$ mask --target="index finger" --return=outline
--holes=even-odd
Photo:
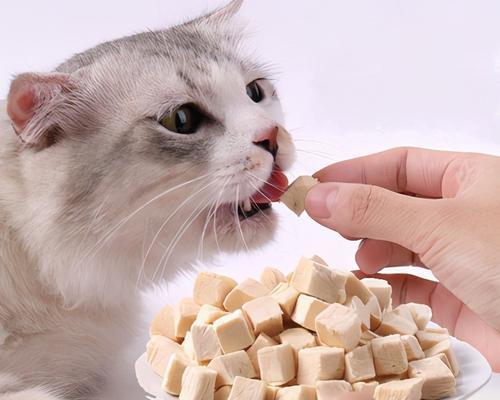
[[[442,197],[443,193],[442,186],[443,178],[447,169],[452,162],[464,157],[466,153],[440,151],[417,148],[396,148],[382,152],[332,164],[315,173],[314,176],[322,182],[339,182],[368,184],[382,187],[400,193],[411,193],[427,197]]]

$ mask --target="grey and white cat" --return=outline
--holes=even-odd
[[[270,239],[277,221],[268,202],[276,199],[287,183],[282,171],[290,166],[295,151],[289,135],[281,128],[282,114],[279,100],[267,76],[267,69],[241,52],[241,27],[232,20],[242,1],[236,0],[215,12],[167,30],[139,34],[103,44],[76,55],[48,74],[20,74],[13,80],[8,99],[0,108],[0,344],[0,400],[107,399],[126,398],[104,393],[123,352],[142,328],[139,317],[143,314],[140,290],[165,278],[190,265],[200,253],[206,258],[221,248],[227,251],[255,247]],[[132,358],[129,362],[130,379],[121,385],[135,386]]]

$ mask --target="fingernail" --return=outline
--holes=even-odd
[[[321,219],[329,218],[331,215],[331,210],[337,197],[338,187],[335,185],[329,183],[327,184],[319,184],[313,187],[308,193],[306,199],[306,209],[308,213],[312,218]]]

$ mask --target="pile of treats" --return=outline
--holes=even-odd
[[[447,329],[426,327],[431,318],[431,309],[424,305],[411,303],[392,308],[390,284],[383,280],[368,278],[359,280],[353,273],[331,269],[318,257],[300,259],[295,270],[287,277],[274,268],[265,268],[259,281],[249,278],[239,283],[228,277],[209,272],[201,272],[196,279],[192,298],[184,298],[174,307],[166,306],[153,320],[150,330],[151,338],[147,345],[147,359],[153,370],[163,378],[162,390],[183,400],[327,400],[341,398],[344,393],[357,392],[356,398],[383,400],[441,399],[454,394],[459,368]]]

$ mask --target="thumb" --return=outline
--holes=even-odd
[[[377,186],[346,183],[321,183],[312,188],[307,195],[305,204],[308,215],[319,223],[344,235],[355,237],[389,241],[405,247],[417,253],[442,224],[445,216],[443,204],[446,200],[426,199],[408,196],[393,192]]]

